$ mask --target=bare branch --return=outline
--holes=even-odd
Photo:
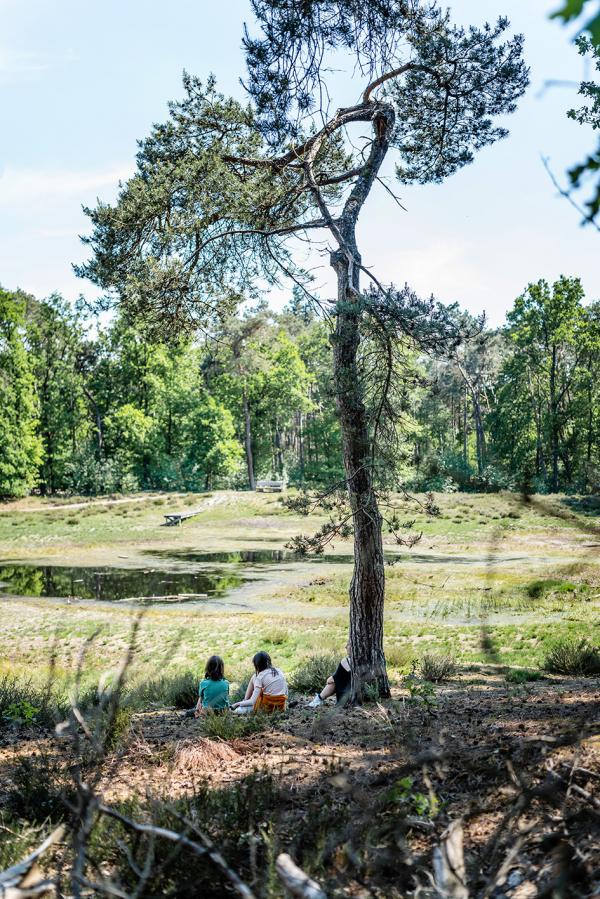
[[[276,869],[279,877],[285,887],[292,895],[301,899],[327,899],[326,895],[321,888],[319,884],[308,877],[295,863],[287,853],[281,853],[276,860]]]

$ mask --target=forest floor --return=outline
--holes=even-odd
[[[295,691],[296,704],[281,718],[242,723],[227,716],[206,723],[180,718],[179,678],[192,685],[209,653],[223,654],[233,688],[245,682],[252,653],[264,647],[292,678],[315,655],[341,656],[347,630],[346,593],[351,567],[348,561],[301,562],[286,557],[263,564],[209,563],[223,573],[242,571],[250,577],[207,602],[144,607],[128,674],[129,707],[114,745],[103,762],[98,788],[106,801],[153,817],[157,800],[179,803],[200,819],[210,809],[210,833],[259,897],[283,896],[272,866],[277,851],[289,851],[333,896],[400,897],[428,888],[433,853],[450,821],[462,819],[471,895],[530,899],[566,876],[571,885],[555,895],[589,896],[600,888],[600,689],[597,678],[550,677],[540,667],[554,640],[572,636],[600,643],[600,574],[596,544],[600,506],[593,498],[555,497],[524,503],[510,494],[483,496],[454,494],[438,497],[442,515],[431,520],[398,498],[398,504],[424,538],[409,554],[386,535],[387,575],[386,651],[392,683],[392,698],[347,711],[328,704],[315,712],[306,708],[308,689]],[[88,502],[65,509],[31,500],[0,506],[0,563],[94,566],[193,572],[206,570],[197,553],[280,550],[294,534],[318,528],[320,518],[302,519],[284,510],[277,496],[223,493],[213,495],[130,497],[127,503]],[[9,595],[0,598],[0,673],[40,689],[51,679],[57,693],[73,690],[80,665],[82,693],[116,668],[128,648],[138,610],[133,604]],[[0,725],[0,863],[10,864],[56,814],[53,796],[72,752],[39,722],[21,723],[8,717]],[[429,688],[410,668],[427,652],[451,655],[460,668],[449,680]],[[163,513],[205,504],[204,511],[178,528],[162,527]],[[206,882],[202,896],[230,895],[222,879]],[[17,822],[27,821],[27,838],[13,844],[2,835],[17,832]],[[349,556],[351,544],[341,540],[327,556]],[[194,888],[180,886],[176,895],[193,895],[204,875],[197,869]]]

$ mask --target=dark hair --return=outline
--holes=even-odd
[[[215,681],[223,680],[224,675],[224,663],[222,658],[216,655],[212,655],[208,660],[205,667],[205,678]]]
[[[266,651],[261,651],[255,654],[252,661],[256,672],[259,673],[270,667],[273,674],[276,675],[276,669],[273,667],[270,655]]]

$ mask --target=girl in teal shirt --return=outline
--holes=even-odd
[[[199,685],[199,697],[195,711],[194,716],[204,715],[209,710],[223,710],[229,708],[229,683],[224,677],[224,663],[221,657],[214,655],[208,659],[206,664],[204,678]]]

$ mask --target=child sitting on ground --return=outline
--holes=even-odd
[[[288,693],[288,686],[283,672],[272,665],[271,658],[267,652],[262,651],[255,654],[253,661],[255,673],[250,680],[246,691],[244,700],[235,703],[230,707],[238,714],[246,714],[261,709],[268,712],[285,709]]]
[[[224,663],[221,657],[213,655],[207,661],[203,680],[199,683],[199,696],[197,704],[194,710],[190,710],[196,718],[210,711],[226,710],[229,706],[229,682],[224,677]]]

